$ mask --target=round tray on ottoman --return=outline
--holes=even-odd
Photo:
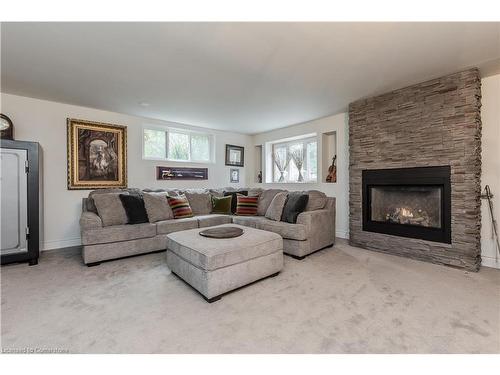
[[[244,232],[243,229],[236,227],[228,226],[224,226],[226,227],[219,227],[211,228],[204,230],[198,233],[202,236],[212,238],[232,238],[241,236]]]

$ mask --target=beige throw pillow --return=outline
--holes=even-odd
[[[152,223],[159,221],[175,219],[167,199],[167,192],[162,192],[164,193],[158,192],[160,193],[144,193],[143,197],[146,210],[149,220]]]
[[[209,192],[192,192],[186,191],[184,194],[188,200],[194,215],[206,215],[210,214],[212,209],[212,205],[211,196]]]
[[[127,224],[128,220],[126,212],[120,199],[118,195],[123,194],[128,195],[128,192],[119,192],[117,193],[95,194],[93,198],[98,214],[102,220],[103,226],[120,225]]]
[[[260,195],[258,204],[257,215],[261,216],[265,216],[266,213],[274,197],[280,192],[284,192],[284,190],[278,189],[269,189],[267,190],[263,190]]]
[[[286,192],[280,192],[275,195],[265,214],[265,217],[271,220],[278,221],[282,220],[281,219],[282,213],[287,199],[288,193]]]
[[[322,209],[326,206],[327,198],[326,194],[317,190],[311,190],[307,192],[304,192],[309,195],[309,199],[305,211],[313,211]]]

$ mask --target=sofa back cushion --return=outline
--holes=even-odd
[[[317,210],[322,209],[326,206],[327,198],[326,194],[317,190],[311,190],[303,193],[309,194],[308,195],[308,202],[305,211],[313,211]]]
[[[146,189],[145,189],[141,192],[148,193],[164,193],[169,196],[175,196],[180,194],[183,193],[181,190],[175,188],[171,189],[152,189],[148,188]]]
[[[144,202],[147,214],[150,222],[153,223],[160,221],[173,219],[174,217],[172,210],[169,205],[166,192],[162,192],[148,193],[145,192],[143,195]]]
[[[212,201],[212,213],[222,214],[226,214],[230,215],[232,212],[231,213],[231,208],[232,196],[221,197],[213,196],[211,197]]]
[[[209,191],[212,197],[223,197],[224,195],[224,191],[226,191],[226,189],[222,188],[218,188],[214,189],[209,189]]]
[[[238,194],[237,196],[237,200],[236,215],[241,216],[255,216],[257,213],[258,204],[259,196],[246,196]]]
[[[258,206],[257,215],[261,216],[265,216],[268,208],[269,208],[273,199],[276,195],[277,194],[285,191],[281,189],[267,189],[269,190],[264,190],[260,193]]]
[[[173,197],[167,197],[169,205],[173,213],[174,219],[188,218],[194,216],[187,197],[183,194]]]
[[[278,221],[280,221],[282,216],[283,210],[284,207],[287,199],[288,193],[286,192],[280,192],[275,195],[270,204],[265,214],[265,217],[271,220]]]
[[[120,194],[127,195],[130,193],[124,191],[119,191],[121,192],[111,193],[95,194],[93,197],[93,202],[96,206],[97,212],[101,219],[103,226],[120,225],[127,224],[128,220],[127,215],[120,198]]]
[[[290,192],[289,194],[282,213],[281,221],[294,224],[297,222],[298,215],[304,211],[308,203],[309,195],[301,192]]]
[[[138,195],[120,194],[119,197],[126,212],[128,220],[128,224],[136,224],[145,223],[149,222],[145,207],[144,201],[142,196]]]
[[[127,192],[131,194],[141,195],[142,193],[140,189],[134,188],[119,189],[113,188],[109,188],[105,189],[102,189],[94,190],[89,193],[88,197],[85,201],[86,206],[83,210],[93,212],[97,214],[98,214],[97,209],[95,205],[94,198],[95,195],[114,193],[122,193]]]
[[[248,196],[260,196],[261,194],[264,190],[261,188],[249,188],[248,191]]]
[[[212,205],[211,196],[208,191],[192,191],[186,190],[184,193],[189,202],[190,207],[195,215],[206,215],[211,213],[212,209]]]

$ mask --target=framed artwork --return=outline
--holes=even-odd
[[[178,167],[167,167],[157,166],[156,169],[157,170],[156,174],[157,180],[208,180],[208,168],[200,168]]]
[[[225,165],[230,166],[244,167],[244,147],[226,144],[226,154]]]
[[[230,169],[230,183],[239,183],[239,169]]]
[[[127,155],[126,151],[127,143],[126,137],[128,129],[124,126],[67,118],[67,161],[68,190],[110,188],[127,188]]]

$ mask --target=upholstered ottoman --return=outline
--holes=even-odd
[[[234,238],[220,239],[203,237],[198,233],[206,228],[193,229],[167,234],[167,264],[171,271],[203,295],[208,302],[213,302],[221,298],[223,294],[269,276],[276,276],[283,267],[283,243],[280,235],[262,230],[231,224],[225,224],[216,227],[231,226],[238,227],[244,230],[243,235]]]

